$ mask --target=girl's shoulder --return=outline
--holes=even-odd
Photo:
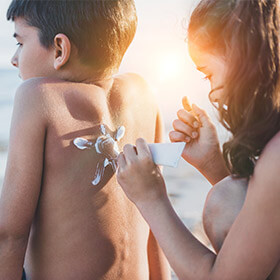
[[[271,190],[276,187],[275,191],[280,194],[280,176],[279,178],[280,172],[280,130],[267,144],[264,149],[257,161],[255,168],[254,173],[250,181],[256,181],[263,183],[257,185],[265,185],[265,187],[269,187]]]
[[[275,135],[266,145],[263,150],[257,163],[257,165],[259,164],[263,165],[265,162],[266,164],[273,160],[277,160],[276,161],[280,160],[280,130],[279,132],[275,134]],[[274,163],[276,163],[275,161]],[[270,163],[269,165],[271,165]]]

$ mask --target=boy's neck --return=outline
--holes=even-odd
[[[78,67],[72,68],[72,67],[67,69],[58,71],[56,74],[56,78],[58,78],[67,81],[77,83],[81,83],[98,86],[98,87],[102,88],[106,91],[110,90],[112,86],[114,80],[113,75],[113,73],[108,73],[98,74],[90,69],[82,67]],[[71,70],[75,68],[75,71]]]
[[[105,78],[98,80],[96,80],[90,79],[82,81],[82,83],[94,85],[101,88],[105,91],[108,92],[112,87],[114,80],[112,76],[110,77]]]

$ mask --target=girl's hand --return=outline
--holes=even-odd
[[[161,199],[167,197],[167,191],[166,193],[165,183],[160,170],[158,166],[154,164],[151,153],[147,144],[144,139],[138,139],[136,142],[136,147],[128,144],[124,146],[123,152],[119,154],[117,162],[118,162],[117,177],[118,183],[119,183],[129,199],[135,204],[138,205],[149,201],[153,201]]]
[[[171,142],[186,142],[187,144],[183,152],[182,157],[189,163],[198,169],[212,184],[216,183],[228,174],[227,167],[226,169],[220,148],[216,129],[206,112],[195,105],[191,107],[186,96],[182,101],[184,109],[179,110],[177,114],[178,118],[173,123],[174,131],[171,131],[169,135]],[[210,174],[213,172],[219,171],[222,175]]]

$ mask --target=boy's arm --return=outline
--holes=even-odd
[[[162,250],[159,246],[151,230],[150,231],[148,242],[148,256],[150,275],[150,280],[169,280],[171,276],[170,267],[166,258]],[[158,112],[156,121],[155,138],[155,143],[159,143],[163,142],[164,136],[164,128],[162,118],[160,112]]]
[[[27,245],[29,233],[32,221],[36,208],[39,196],[42,177],[44,148],[44,144],[46,132],[46,124],[44,116],[43,103],[36,81],[29,81],[22,84],[16,93],[10,133],[9,149],[6,170],[0,202],[0,279],[16,280],[21,279],[25,253]]]

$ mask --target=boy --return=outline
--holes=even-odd
[[[137,20],[133,0],[65,1],[47,1],[13,0],[7,14],[7,18],[15,23],[15,36],[19,46],[12,60],[12,64],[18,68],[21,77],[25,82],[21,85],[16,94],[10,136],[9,153],[0,206],[0,280],[20,280],[23,264],[27,279],[38,280],[57,280],[122,279],[126,280],[169,279],[169,273],[166,261],[147,225],[134,206],[130,203],[117,183],[114,174],[114,159],[108,160],[108,155],[98,153],[95,143],[103,137],[111,136],[120,150],[128,142],[134,142],[139,137],[145,137],[151,142],[160,141],[162,133],[159,115],[148,88],[141,78],[132,74],[113,77],[119,66],[125,52],[134,37]],[[123,125],[126,130],[122,139],[116,134]],[[75,143],[75,139],[82,139],[88,143]],[[99,180],[91,183],[99,176]]]

